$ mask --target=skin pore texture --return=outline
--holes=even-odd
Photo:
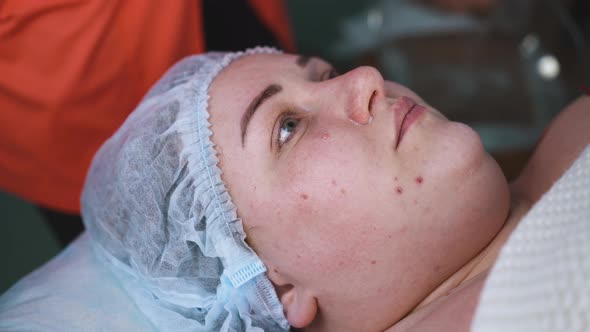
[[[424,326],[437,319],[468,329],[485,277],[503,243],[529,206],[526,200],[510,193],[511,189],[496,162],[485,151],[478,135],[469,126],[448,120],[413,92],[399,84],[385,81],[375,68],[361,67],[337,76],[329,64],[317,58],[307,59],[285,54],[260,54],[245,57],[232,63],[216,77],[210,89],[210,120],[224,180],[242,219],[248,242],[264,262],[291,326],[311,331],[389,331],[427,330]],[[424,112],[406,128],[401,142],[399,132],[405,112],[399,109],[407,97],[424,107]]]

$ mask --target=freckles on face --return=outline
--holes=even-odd
[[[392,114],[375,112],[374,120],[370,126],[353,125],[337,111],[344,111],[334,93],[326,93],[314,103],[314,91],[289,88],[292,80],[285,80],[281,67],[272,69],[279,73],[270,83],[283,82],[283,91],[259,110],[251,125],[246,147],[239,146],[239,117],[219,118],[231,109],[243,110],[255,93],[248,91],[246,100],[227,105],[236,97],[235,89],[225,88],[225,93],[211,97],[212,122],[219,149],[223,146],[229,162],[222,167],[228,187],[243,221],[249,243],[269,268],[269,273],[292,278],[293,283],[309,285],[323,301],[333,298],[333,303],[347,303],[365,299],[360,306],[381,301],[380,307],[403,313],[423,289],[431,289],[439,274],[450,270],[453,265],[481,248],[459,247],[454,243],[466,243],[473,237],[471,233],[460,234],[469,224],[456,221],[461,200],[457,198],[456,183],[469,183],[469,177],[464,176],[465,135],[458,135],[433,119],[414,124],[397,152],[390,148],[393,135]],[[270,122],[276,121],[275,113],[283,110],[283,101],[288,100],[301,105],[301,126],[278,153],[266,151],[269,138],[273,139],[272,125],[263,126],[265,116],[273,115]],[[272,63],[266,63],[241,77],[227,79],[228,85],[238,82],[248,87],[244,82],[271,67]],[[268,75],[263,75],[264,87],[268,82]]]
[[[359,223],[360,218],[350,206],[369,206],[358,198],[364,194],[357,192],[361,182],[357,182],[359,175],[348,172],[346,159],[334,160],[336,158],[328,156],[332,140],[324,141],[320,133],[319,141],[309,145],[315,148],[297,156],[297,160],[290,162],[286,172],[281,172],[279,178],[281,182],[276,184],[276,190],[271,190],[278,194],[282,190],[283,199],[276,203],[285,214],[285,225],[291,229],[284,233],[297,234],[290,239],[301,240],[300,247],[305,260],[309,260],[310,266],[331,270],[358,263],[361,259],[353,259],[347,249],[352,244],[362,240],[369,232],[368,223]],[[364,260],[366,264],[371,260]]]
[[[308,216],[313,215],[313,212],[323,209],[326,205],[337,204],[339,198],[341,198],[347,194],[346,186],[340,186],[336,180],[332,178],[331,185],[326,184],[319,187],[322,188],[314,188],[313,186],[301,184],[291,185],[295,189],[293,194],[297,193],[298,200],[290,200],[291,202],[295,202],[294,207],[297,212],[302,216]],[[318,185],[321,180],[317,180]]]

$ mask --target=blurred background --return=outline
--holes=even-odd
[[[397,81],[408,86],[451,119],[468,123],[479,132],[486,148],[498,160],[509,180],[517,175],[549,120],[570,101],[590,89],[590,2],[586,0],[476,0],[467,5],[458,0],[322,0],[288,0],[287,5],[298,52],[319,56],[333,63],[342,72],[359,65],[367,64],[377,67],[387,79]],[[54,256],[60,249],[59,243],[34,206],[9,194],[0,192],[0,209],[3,219],[0,223],[0,260],[3,266],[0,276],[0,294],[17,280]]]

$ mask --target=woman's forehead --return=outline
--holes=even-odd
[[[254,54],[245,56],[235,61],[223,70],[219,76],[221,78],[229,76],[258,74],[254,76],[268,75],[279,70],[287,70],[292,69],[296,65],[298,56],[291,54]]]
[[[288,68],[286,65],[293,56],[280,54],[254,54],[238,59],[222,70],[222,71],[213,81],[208,93],[212,96],[228,93],[232,95],[239,92],[248,91],[258,89],[262,85],[280,77]],[[224,97],[229,97],[229,94]]]
[[[291,54],[253,54],[237,60],[224,69],[214,80],[209,90],[210,100],[209,99],[210,112],[215,113],[218,108],[224,108],[224,113],[229,109],[244,109],[250,103],[253,98],[271,84],[281,84],[293,77],[300,74],[301,67],[298,63],[299,56]]]
[[[223,82],[223,85],[231,85],[232,81],[235,84],[251,83],[254,81],[264,81],[284,79],[288,78],[290,74],[300,74],[302,71],[312,69],[318,66],[323,67],[328,65],[325,61],[320,58],[296,54],[254,54],[246,56],[235,61],[228,66],[215,78],[214,82]]]

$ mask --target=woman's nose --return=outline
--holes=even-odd
[[[349,120],[357,124],[369,124],[372,118],[372,113],[377,101],[385,97],[383,77],[374,67],[364,66],[352,70],[338,77],[339,83],[342,84],[340,98],[342,102],[341,106]]]

